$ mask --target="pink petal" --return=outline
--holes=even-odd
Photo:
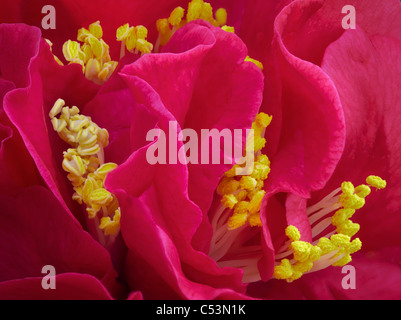
[[[247,293],[258,298],[269,299],[277,299],[290,300],[294,299],[325,300],[395,300],[401,298],[401,273],[399,265],[401,258],[400,247],[389,247],[374,252],[354,254],[352,262],[348,265],[354,267],[355,281],[355,289],[347,288],[347,283],[350,283],[349,277],[352,273],[346,269],[342,272],[342,268],[338,267],[332,267],[316,272],[304,275],[299,279],[291,283],[288,283],[282,280],[271,280],[268,284],[258,283],[250,285]],[[343,280],[346,287],[343,287]]]
[[[107,290],[97,278],[86,274],[68,273],[65,273],[55,276],[56,289],[42,289],[42,277],[20,279],[7,281],[0,283],[0,299],[5,300],[112,300],[113,298]]]
[[[298,13],[296,5],[289,5],[280,13],[275,22],[275,45],[282,77],[282,128],[279,147],[276,153],[272,158],[272,169],[269,179],[271,184],[305,197],[307,197],[310,191],[322,188],[330,177],[341,156],[344,145],[345,132],[342,107],[336,89],[331,80],[319,67],[301,59],[291,53],[284,40],[291,25],[293,18],[292,12]]]
[[[54,103],[60,97],[66,100],[69,105],[82,105],[93,96],[98,87],[84,78],[80,66],[76,65],[61,67],[55,61],[45,41],[41,40],[40,50],[36,54],[30,61],[28,69],[29,82],[22,88],[7,93],[4,99],[3,106],[7,116],[20,133],[26,147],[33,158],[40,173],[47,184],[64,206],[76,214],[77,219],[82,219],[79,215],[81,208],[71,200],[72,188],[61,166],[62,158],[62,152],[68,148],[52,128],[48,114]],[[23,50],[24,42],[18,42],[16,46],[7,50],[13,51]],[[23,32],[31,32],[38,29],[31,27],[26,27]],[[38,37],[35,41],[40,41]]]
[[[361,229],[358,235],[364,243],[364,249],[375,248],[384,245],[390,245],[396,242],[400,243],[401,237],[394,227],[400,223],[399,213],[401,189],[400,181],[401,173],[400,167],[401,151],[398,145],[401,132],[398,125],[401,96],[399,88],[401,65],[401,43],[397,40],[380,36],[369,36],[360,28],[345,33],[340,39],[328,47],[323,62],[323,68],[332,78],[338,89],[344,108],[347,130],[347,137],[344,155],[329,184],[328,188],[338,185],[343,181],[351,181],[357,184],[365,182],[365,178],[371,174],[378,175],[387,180],[388,187],[380,191],[374,191],[367,197],[365,206],[355,214],[355,221],[361,223]]]
[[[87,233],[73,221],[49,190],[38,186],[25,189],[15,198],[3,195],[0,196],[2,211],[2,222],[0,230],[0,250],[2,258],[0,262],[0,281],[5,281],[29,277],[40,277],[43,265],[53,265],[57,274],[72,272],[90,274],[102,281],[104,285],[112,290],[118,288],[115,281],[116,273],[113,268],[108,252]]]

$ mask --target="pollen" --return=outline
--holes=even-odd
[[[116,68],[118,63],[116,61],[112,61],[109,52],[109,47],[102,38],[103,36],[103,31],[99,21],[90,24],[88,29],[82,28],[78,30],[77,41],[68,40],[64,44],[62,50],[65,59],[70,63],[81,64],[85,77],[97,84],[102,84],[109,79]]]
[[[72,198],[80,204],[84,204],[88,215],[88,219],[94,219],[100,216],[101,222],[98,228],[104,231],[105,236],[116,235],[119,231],[121,211],[116,196],[104,188],[104,182],[108,174],[118,166],[114,163],[104,163],[103,149],[108,145],[109,136],[107,130],[101,128],[91,120],[91,118],[80,114],[80,110],[76,106],[70,107],[65,106],[65,100],[58,99],[49,113],[53,129],[58,133],[59,137],[72,147],[63,153],[63,158],[62,167],[68,173],[67,177],[72,184],[75,192]],[[102,33],[94,27],[98,36]]]
[[[222,198],[221,202],[224,207],[232,210],[232,216],[228,218],[227,224],[228,230],[233,230],[241,227],[247,224],[252,227],[257,226],[261,226],[260,213],[260,209],[262,201],[265,195],[265,191],[263,190],[264,182],[267,178],[270,171],[270,162],[267,156],[261,153],[262,146],[260,144],[258,139],[252,139],[248,136],[245,153],[251,150],[256,154],[256,160],[253,165],[253,170],[246,175],[243,175],[243,166],[236,164],[224,174],[217,188],[217,192]],[[257,133],[259,139],[263,135],[266,128],[271,123],[271,117],[263,113],[259,113],[256,117],[252,125],[253,131]],[[263,137],[264,142],[263,147],[266,141]]]
[[[58,64],[62,66],[64,65],[61,61],[57,56],[53,54],[55,60]],[[50,40],[46,39],[45,40],[49,46],[50,47],[50,51],[52,52],[52,48],[53,44]]]
[[[371,188],[367,185],[363,184],[356,187],[349,181],[341,183],[341,187],[335,190],[321,201],[307,209],[308,216],[312,229],[312,243],[300,241],[301,235],[298,229],[294,226],[290,225],[286,228],[285,233],[291,243],[285,244],[278,251],[276,255],[276,265],[274,270],[273,277],[279,279],[284,279],[289,282],[299,279],[303,274],[320,270],[330,266],[343,266],[349,263],[352,259],[351,255],[361,249],[362,243],[359,238],[351,239],[360,230],[360,225],[351,221],[350,218],[354,215],[356,211],[364,206],[366,197],[371,193]],[[378,189],[386,187],[386,182],[378,176],[369,176],[366,180],[367,184]],[[328,232],[323,237],[317,238],[323,231]],[[330,217],[326,216],[335,210],[335,213]]]
[[[259,61],[248,56],[245,59],[245,61],[248,61],[254,63],[257,67],[263,71],[263,64]]]
[[[155,52],[159,52],[160,46],[164,46],[178,29],[184,26],[191,21],[200,20],[207,21],[215,27],[218,27],[227,32],[235,33],[234,27],[227,25],[228,14],[226,9],[220,8],[214,12],[213,8],[210,3],[200,0],[193,0],[188,3],[187,11],[181,7],[177,7],[171,12],[169,17],[157,20],[156,23],[156,27],[159,34],[155,46]],[[244,60],[253,63],[263,71],[263,64],[259,61],[247,56]]]
[[[367,177],[366,182],[369,185],[376,188],[377,189],[382,189],[386,187],[386,181],[379,177],[377,176],[371,175]]]
[[[223,8],[217,9],[213,14],[213,8],[210,3],[200,0],[193,0],[190,1],[186,10],[180,6],[173,9],[169,17],[157,20],[156,25],[159,35],[155,45],[155,52],[159,52],[160,46],[164,46],[175,32],[189,22],[196,20],[204,20],[216,27],[226,27],[227,19],[227,11]]]
[[[116,32],[116,39],[121,42],[120,60],[125,54],[125,49],[132,53],[137,54],[139,53],[144,54],[150,53],[153,49],[153,44],[147,41],[148,32],[147,28],[142,25],[135,26],[131,26],[127,23],[118,28]]]

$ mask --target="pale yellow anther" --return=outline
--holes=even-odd
[[[97,154],[100,150],[100,146],[97,144],[94,145],[89,147],[79,145],[77,148],[78,153],[82,156],[88,156]]]
[[[100,40],[93,36],[89,36],[87,40],[90,46],[94,56],[96,59],[100,59],[103,57],[104,53],[104,48]]]
[[[243,189],[250,191],[254,190],[257,184],[257,180],[249,176],[242,176],[239,182],[240,182],[240,187]]]
[[[259,61],[248,56],[245,59],[245,61],[248,61],[254,63],[257,67],[263,71],[263,67],[264,68],[262,63]]]
[[[64,56],[67,61],[73,61],[73,60],[78,58],[78,54],[80,49],[80,45],[78,42],[69,40],[68,41],[64,43],[62,50]]]
[[[101,206],[106,205],[112,200],[112,196],[110,192],[103,188],[99,188],[92,191],[89,195],[89,202],[92,204],[96,204]]]
[[[135,27],[135,31],[138,39],[145,39],[147,38],[148,32],[147,28],[142,25],[139,25]]]
[[[69,40],[64,43],[63,48],[63,52],[65,59],[71,63],[80,64],[85,77],[97,84],[102,84],[109,79],[115,68],[114,65],[118,63],[111,60],[109,49],[109,47],[102,38],[103,34],[103,31],[99,21],[97,21],[89,25],[89,30],[85,28],[82,28],[78,30],[77,40],[83,43],[81,44],[77,42]]]
[[[117,164],[110,162],[100,166],[94,173],[95,178],[103,180],[104,178],[105,180],[106,175],[112,171],[117,168]]]
[[[118,41],[122,41],[128,38],[128,37],[130,33],[133,28],[131,29],[128,23],[125,24],[119,27],[116,31],[116,37]]]
[[[81,176],[85,173],[86,169],[84,165],[80,156],[73,155],[71,159],[65,158],[63,160],[62,165],[64,170],[73,174],[77,176]]]
[[[236,204],[238,203],[238,199],[232,194],[227,194],[223,196],[221,201],[222,203],[226,208],[233,209]]]
[[[213,24],[213,25],[217,25],[213,17],[213,9],[210,3],[204,2],[203,3],[201,11],[199,18],[200,19],[207,21]]]
[[[221,27],[221,29],[227,32],[231,33],[235,33],[235,31],[234,27],[225,25]]]
[[[114,214],[113,219],[112,219],[109,217],[104,217],[101,219],[101,223],[99,227],[100,229],[104,230],[105,234],[106,235],[110,235],[114,234],[118,232],[120,227],[120,220],[121,216],[120,211],[121,210],[117,209]]]
[[[128,35],[125,41],[125,45],[128,51],[133,52],[135,49],[137,42],[137,36],[134,28],[132,27],[131,27],[128,33]]]
[[[184,16],[185,12],[184,8],[180,7],[176,7],[171,13],[168,19],[168,22],[173,26],[178,26],[181,22]]]
[[[82,118],[84,119],[73,120],[69,122],[69,130],[76,132],[79,132],[83,127],[88,125],[90,124],[90,120],[87,118]]]
[[[382,189],[386,187],[386,181],[379,177],[377,176],[371,175],[367,177],[366,182],[369,185],[376,188],[377,189]]]
[[[188,7],[186,19],[189,22],[200,18],[202,12],[203,4],[204,3],[203,0],[192,0],[188,5]]]
[[[265,192],[264,190],[260,190],[255,193],[252,198],[249,202],[249,206],[248,209],[251,214],[255,214],[255,213],[259,212],[263,198],[264,198]]]
[[[98,39],[101,39],[103,36],[103,31],[101,26],[100,25],[100,21],[98,21],[89,25],[89,32]]]
[[[88,79],[96,82],[97,76],[98,74],[101,70],[101,66],[100,62],[96,59],[92,59],[89,59],[86,65],[85,71],[85,75]]]
[[[153,49],[153,45],[149,42],[143,39],[138,39],[136,44],[136,48],[139,52],[144,53],[150,53]]]
[[[216,11],[215,16],[216,20],[220,27],[226,25],[227,21],[227,12],[224,8],[220,8]]]
[[[246,212],[244,213],[235,213],[230,217],[228,221],[227,226],[229,230],[233,230],[238,228],[242,226],[247,222],[248,218],[248,214]]]
[[[171,36],[172,31],[171,31],[168,19],[158,19],[156,22],[156,26],[159,33],[160,40],[160,45],[164,46],[167,43]]]
[[[89,30],[86,29],[86,28],[82,28],[78,30],[77,40],[81,42],[86,42],[87,37],[91,36],[92,35]]]
[[[234,192],[238,189],[240,185],[239,181],[235,180],[231,178],[224,178],[220,183],[217,189],[217,192],[219,195],[230,194]]]
[[[53,106],[49,113],[49,117],[52,119],[61,112],[61,111],[65,104],[65,101],[62,99],[58,99]]]

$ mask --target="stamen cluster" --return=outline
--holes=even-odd
[[[101,84],[108,80],[116,68],[118,63],[116,61],[112,61],[109,52],[109,47],[102,38],[103,36],[103,31],[99,21],[98,21],[89,25],[89,29],[83,28],[79,29],[77,39],[80,42],[69,40],[63,44],[63,54],[66,60],[72,63],[80,64],[85,75],[88,79],[98,84]]]
[[[352,240],[352,237],[360,230],[360,225],[350,220],[356,210],[362,208],[365,203],[365,199],[371,192],[369,185],[381,189],[385,187],[385,181],[378,177],[374,176],[370,176],[366,179],[367,185],[363,184],[355,188],[351,182],[343,182],[340,190],[336,190],[330,195],[318,203],[307,210],[309,214],[309,221],[312,227],[312,237],[315,237],[332,225],[337,229],[314,241],[315,245],[304,241],[300,241],[301,235],[299,231],[296,227],[291,225],[286,228],[285,232],[290,241],[287,251],[280,250],[276,256],[276,261],[279,261],[274,270],[273,276],[278,279],[284,279],[291,282],[301,277],[304,273],[316,271],[331,266],[343,266],[347,264],[352,260],[351,255],[361,249],[362,243],[359,238]],[[329,213],[338,209],[331,217],[323,218]],[[286,258],[280,259],[293,254],[293,259]],[[343,192],[339,195],[334,197],[339,191]]]
[[[49,114],[54,130],[57,131],[61,139],[68,143],[72,147],[63,153],[64,158],[62,164],[64,170],[68,173],[67,177],[73,185],[74,190],[73,199],[80,204],[85,204],[89,219],[95,219],[100,211],[102,216],[99,228],[103,230],[106,235],[114,234],[119,231],[120,221],[120,210],[118,201],[115,195],[106,190],[103,186],[106,175],[118,166],[114,163],[104,163],[103,148],[107,146],[109,136],[107,130],[101,128],[91,121],[90,117],[79,114],[80,110],[75,106],[71,107],[64,107],[65,103],[63,99],[58,99],[51,110]]]
[[[261,149],[265,146],[266,142],[264,135],[264,130],[270,123],[272,118],[263,113],[259,113],[252,125],[253,132],[252,139],[248,138],[246,151],[251,147],[256,156],[256,160],[251,168],[244,174],[242,166],[237,164],[225,173],[223,178],[219,184],[217,189],[217,193],[222,196],[222,203],[224,207],[233,210],[233,214],[228,220],[227,226],[229,230],[237,229],[248,222],[250,226],[261,226],[260,213],[261,202],[266,192],[263,190],[264,182],[267,178],[270,171],[270,162],[267,156],[261,153]],[[252,142],[252,146],[248,145]]]

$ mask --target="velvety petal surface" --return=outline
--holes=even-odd
[[[138,151],[125,163],[110,174],[106,182],[106,186],[118,194],[123,213],[122,224],[122,233],[133,255],[139,255],[152,269],[157,270],[161,279],[170,286],[179,296],[188,298],[201,297],[205,298],[216,297],[226,291],[236,295],[244,290],[240,281],[241,275],[238,270],[220,269],[205,253],[194,250],[191,243],[201,223],[208,223],[205,214],[213,198],[214,188],[209,185],[216,185],[222,174],[228,167],[224,165],[198,168],[179,164],[158,165],[152,166],[145,161],[147,146]],[[211,28],[205,23],[187,25],[176,33],[162,54],[145,56],[135,63],[124,68],[121,74],[131,89],[135,99],[160,119],[157,126],[167,134],[167,141],[176,141],[178,150],[183,144],[169,133],[168,121],[178,121],[179,128],[190,128],[199,132],[201,128],[249,128],[261,101],[262,76],[259,70],[252,64],[243,62],[246,55],[245,48],[237,37],[218,29]],[[160,241],[149,243],[141,243],[133,231],[155,235],[151,237]],[[195,245],[206,250],[210,229],[204,229],[202,243]],[[142,181],[145,185],[139,196],[131,193],[139,188],[132,182]],[[153,181],[145,175],[145,179],[132,179],[135,172],[139,175],[145,172],[153,176]],[[223,80],[220,74],[225,75],[224,81],[227,85],[217,87],[218,82]],[[229,98],[231,92],[236,92],[235,99]],[[222,55],[222,47],[231,48]],[[128,175],[126,170],[130,170],[130,180],[123,177]],[[134,273],[130,272],[130,276],[138,280]],[[165,260],[165,264],[160,263],[161,256]],[[244,110],[248,110],[248,114],[244,118]],[[141,167],[135,163],[141,163]]]
[[[68,273],[65,273],[55,276],[56,289],[42,289],[42,278],[29,278],[0,282],[0,298],[3,300],[112,300],[113,298],[107,290],[97,278],[86,274]]]
[[[399,111],[401,107],[400,85],[401,75],[401,41],[391,38],[377,35],[369,37],[360,27],[359,29],[347,31],[341,38],[328,47],[322,63],[324,70],[330,75],[337,87],[344,108],[347,130],[346,145],[344,155],[337,168],[328,188],[338,185],[344,180],[352,181],[356,184],[363,183],[368,175],[372,174],[380,176],[387,181],[388,186],[385,190],[375,191],[366,199],[366,206],[355,215],[355,221],[361,224],[361,229],[358,235],[363,241],[365,250],[379,248],[384,245],[401,244],[400,235],[395,227],[401,223],[400,202],[401,189],[400,180],[401,150],[398,143],[400,134],[399,123]]]
[[[399,247],[385,247],[377,251],[372,251],[365,253],[358,253],[354,255],[353,260],[349,265],[355,269],[351,271],[337,267],[330,267],[319,272],[307,274],[300,279],[291,283],[279,280],[272,280],[265,284],[254,284],[249,286],[248,293],[264,299],[278,299],[289,300],[293,299],[324,300],[397,300],[401,298],[401,292],[400,288],[401,280],[401,270],[400,265],[401,253]],[[354,289],[348,287],[351,283],[355,285]],[[355,281],[349,279],[354,276]]]
[[[17,197],[1,195],[0,200],[2,209],[1,214],[2,223],[0,230],[0,250],[2,258],[0,262],[0,273],[2,282],[30,277],[42,277],[42,268],[46,265],[54,266],[57,275],[72,272],[92,275],[98,279],[112,292],[118,288],[116,281],[116,273],[113,268],[108,252],[86,232],[71,219],[50,191],[41,186],[25,188]]]

